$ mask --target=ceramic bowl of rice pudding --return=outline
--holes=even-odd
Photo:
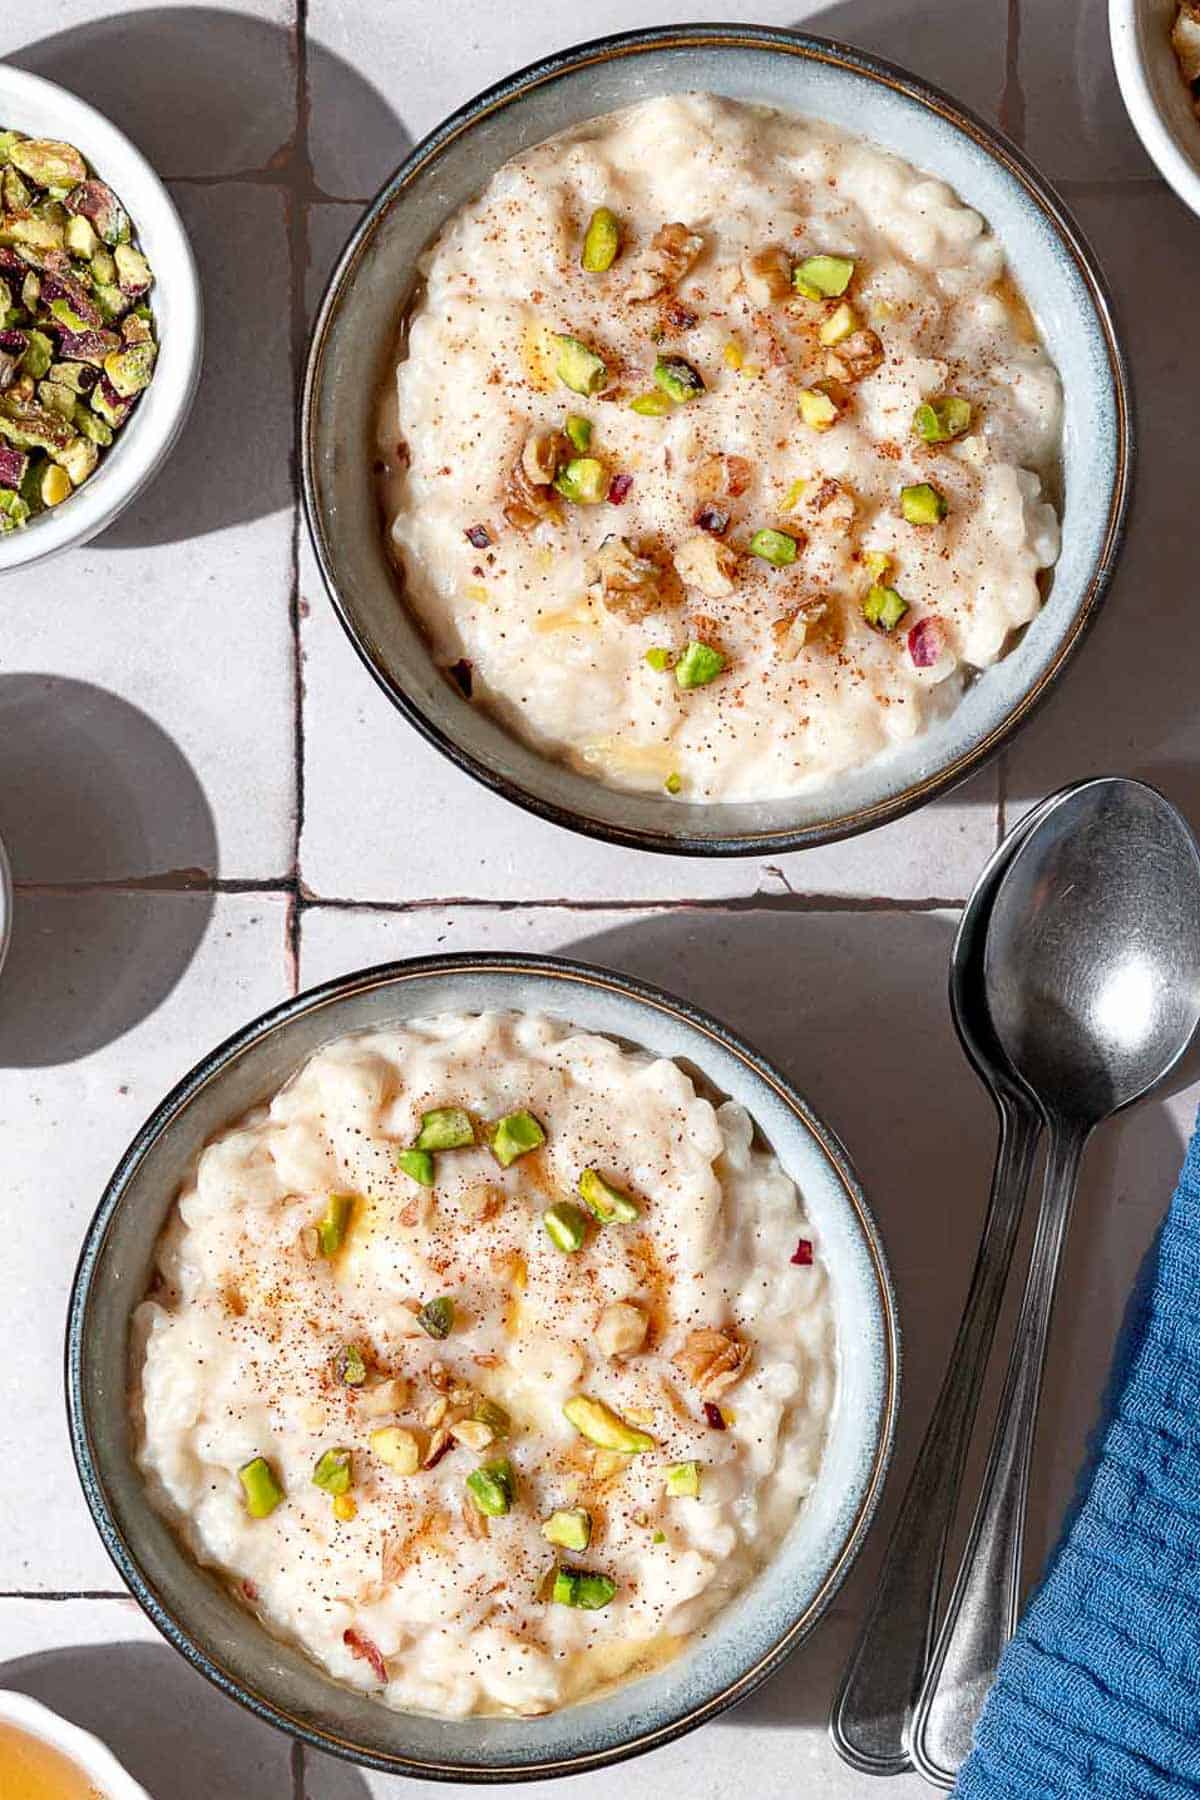
[[[103,1202],[82,1257],[68,1340],[74,1441],[86,1492],[110,1552],[150,1616],[202,1671],[260,1714],[315,1743],[398,1773],[443,1778],[523,1778],[582,1769],[662,1743],[748,1693],[809,1630],[854,1558],[883,1479],[896,1411],[898,1356],[893,1296],[875,1229],[844,1149],[789,1084],[728,1031],[680,1001],[601,970],[544,959],[454,957],[367,971],[291,1001],[213,1054],[171,1095],[133,1144]]]
[[[495,790],[549,819],[625,844],[684,853],[746,854],[799,847],[868,828],[919,804],[975,769],[1044,695],[1098,606],[1119,542],[1131,457],[1126,378],[1101,276],[1061,205],[1013,148],[923,84],[845,47],[761,28],[683,28],[639,33],[570,52],[481,96],[416,151],[363,219],[335,272],[314,331],[304,398],[306,504],[317,552],[340,620],[385,691],[430,741]]]

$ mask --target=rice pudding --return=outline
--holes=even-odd
[[[992,232],[941,180],[827,124],[709,95],[661,97],[589,122],[512,159],[446,227],[426,256],[380,413],[379,465],[387,527],[407,598],[441,667],[525,741],[606,781],[700,802],[780,798],[824,783],[914,737],[953,707],[968,680],[997,659],[1041,605],[1039,575],[1059,553],[1053,494],[1061,441],[1061,386]]]
[[[758,1572],[780,1542],[817,1477],[838,1388],[836,1331],[820,1246],[795,1188],[736,1103],[709,1100],[680,1067],[538,1015],[443,1015],[325,1047],[278,1095],[204,1148],[160,1238],[155,1286],[135,1315],[131,1361],[137,1455],[153,1498],[199,1560],[219,1570],[270,1630],[300,1645],[338,1679],[374,1691],[389,1706],[455,1717],[477,1712],[544,1713],[663,1664]]]

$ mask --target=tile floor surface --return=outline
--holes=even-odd
[[[311,307],[357,211],[411,143],[472,92],[584,29],[527,0],[265,0],[127,8],[102,0],[45,0],[0,12],[0,54],[73,87],[116,117],[170,179],[205,268],[210,338],[202,397],[173,461],[142,501],[97,543],[31,575],[0,578],[0,822],[17,878],[16,937],[0,995],[0,1127],[8,1218],[7,1351],[0,1368],[7,1441],[20,1444],[37,1486],[0,1483],[0,1680],[43,1696],[106,1734],[153,1795],[180,1800],[360,1800],[406,1787],[300,1751],[221,1700],[166,1649],[122,1595],[78,1497],[63,1429],[59,1369],[60,1319],[82,1229],[121,1148],[158,1096],[206,1047],[289,991],[369,961],[446,947],[557,948],[657,979],[723,1016],[781,1063],[848,1139],[886,1234],[906,1326],[906,1387],[899,1446],[882,1518],[835,1610],[782,1672],[738,1711],[674,1747],[570,1786],[580,1800],[674,1793],[728,1800],[753,1768],[759,1793],[909,1800],[925,1789],[911,1776],[882,1789],[839,1765],[823,1721],[951,1342],[981,1216],[993,1142],[990,1111],[954,1045],[943,996],[955,910],[1005,823],[1033,797],[1079,773],[1117,767],[1155,779],[1200,822],[1200,722],[1182,673],[1200,660],[1191,539],[1197,375],[1180,335],[1181,301],[1200,281],[1200,227],[1155,177],[1125,121],[1109,63],[1103,0],[836,0],[825,6],[758,0],[758,18],[805,24],[889,55],[945,86],[1023,141],[1078,212],[1114,283],[1139,390],[1143,456],[1134,525],[1106,614],[1056,698],[1004,760],[949,799],[873,836],[774,864],[644,860],[523,820],[517,849],[511,812],[444,764],[386,707],[337,630],[302,538],[290,450],[293,388]],[[1198,1092],[1185,1084],[1106,1131],[1089,1156],[1054,1335],[1033,1494],[1029,1568],[1045,1553],[1072,1487],[1128,1289],[1170,1191]],[[726,17],[730,0],[595,0],[587,34],[666,17]],[[413,822],[453,807],[461,829],[427,851]]]

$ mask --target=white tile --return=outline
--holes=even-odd
[[[166,1644],[130,1600],[63,1601],[0,1599],[0,1687],[26,1693],[102,1739],[148,1794],[180,1800],[226,1800],[253,1795],[256,1800],[292,1800],[290,1741],[223,1697]]]
[[[1189,343],[1180,333],[1178,299],[1200,285],[1200,238],[1195,222],[1164,185],[1131,196],[1082,200],[1076,210],[1114,285],[1120,322],[1131,359],[1138,413],[1138,465],[1132,517],[1118,568],[1097,624],[1054,694],[1011,752],[1009,770],[1010,813],[1063,782],[1096,772],[1140,774],[1161,787],[1200,825],[1200,719],[1186,675],[1200,660],[1200,611],[1197,607],[1192,516],[1195,505],[1195,423],[1184,397],[1192,364]]]
[[[1023,141],[1031,157],[1052,181],[1071,180],[1092,181],[1153,175],[1155,170],[1129,123],[1113,69],[1109,43],[1107,0],[1079,0],[1068,6],[1049,0],[1023,0],[1020,10],[1019,54],[1017,64],[1025,126]]]
[[[9,1218],[20,1222],[7,1251],[5,1339],[12,1352],[0,1366],[0,1400],[8,1441],[29,1445],[40,1471],[36,1505],[25,1484],[0,1480],[0,1591],[112,1588],[119,1585],[80,1496],[68,1449],[61,1386],[62,1341],[67,1297],[82,1235],[117,1160],[143,1119],[199,1056],[290,990],[285,941],[286,904],[277,896],[92,892],[73,896],[19,894],[0,1010],[0,1140],[4,1143],[5,1205]]]
[[[317,181],[330,195],[368,197],[396,167],[411,146],[463,102],[504,75],[581,39],[646,26],[648,16],[640,0],[603,0],[582,20],[537,7],[481,7],[472,0],[415,0],[407,6],[364,7],[351,0],[309,0],[311,122],[310,138]],[[959,0],[832,0],[827,5],[803,0],[759,0],[753,12],[756,23],[806,29],[858,45],[912,68],[986,115],[994,115],[1002,87],[1006,33],[1006,0],[972,0],[969,30]],[[654,22],[724,21],[731,15],[728,0],[671,0],[654,12]],[[346,102],[347,63],[371,72],[376,92]]]
[[[160,0],[147,11],[115,4],[100,9],[93,0],[55,0],[35,13],[13,6],[0,12],[0,58],[60,83],[90,101],[135,140],[163,176],[209,176],[260,168],[272,160],[293,135],[296,117],[296,68],[293,0],[210,0],[201,8],[182,0]]]
[[[271,188],[226,184],[179,191],[204,269],[209,325],[206,367],[194,412],[174,455],[153,485],[102,538],[33,571],[0,577],[0,738],[5,748],[5,780],[0,785],[0,824],[19,880],[124,880],[190,868],[233,879],[280,877],[292,866],[295,809],[294,648],[290,619],[294,519],[289,474],[292,392],[287,330],[263,329],[270,314],[288,319],[288,277],[282,196]],[[245,305],[250,285],[261,298],[252,310]]]
[[[963,897],[995,842],[996,773],[987,769],[958,793],[866,836],[760,863],[756,858],[688,858],[641,854],[584,838],[526,814],[471,780],[417,734],[376,687],[338,625],[307,544],[301,559],[305,774],[301,872],[306,887],[320,897],[398,901],[438,899],[640,901],[802,893],[955,899]]]

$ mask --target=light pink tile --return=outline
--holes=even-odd
[[[198,8],[184,0],[161,0],[149,9],[96,5],[93,0],[55,0],[35,13],[7,6],[0,16],[0,56],[82,95],[136,141],[163,176],[209,176],[258,169],[272,161],[293,136],[296,116],[295,8],[290,0],[217,0]]]
[[[6,1336],[13,1353],[3,1361],[0,1390],[9,1441],[28,1445],[40,1472],[36,1506],[22,1483],[0,1482],[0,1591],[110,1588],[120,1585],[86,1513],[69,1455],[61,1387],[62,1341],[68,1292],[82,1236],[122,1151],[146,1116],[198,1057],[290,990],[285,943],[286,906],[279,896],[136,894],[94,890],[74,896],[18,896],[0,1003],[0,1121],[8,1214],[19,1223],[7,1254]]]
[[[282,197],[271,188],[225,184],[181,189],[179,197],[202,262],[209,324],[206,365],[195,409],[170,461],[146,493],[98,540],[33,570],[0,577],[0,737],[6,749],[0,820],[18,879],[42,881],[125,880],[191,868],[233,879],[277,878],[291,867],[295,824],[294,653],[290,617],[294,516],[289,473],[292,395],[288,335],[288,273]]]

